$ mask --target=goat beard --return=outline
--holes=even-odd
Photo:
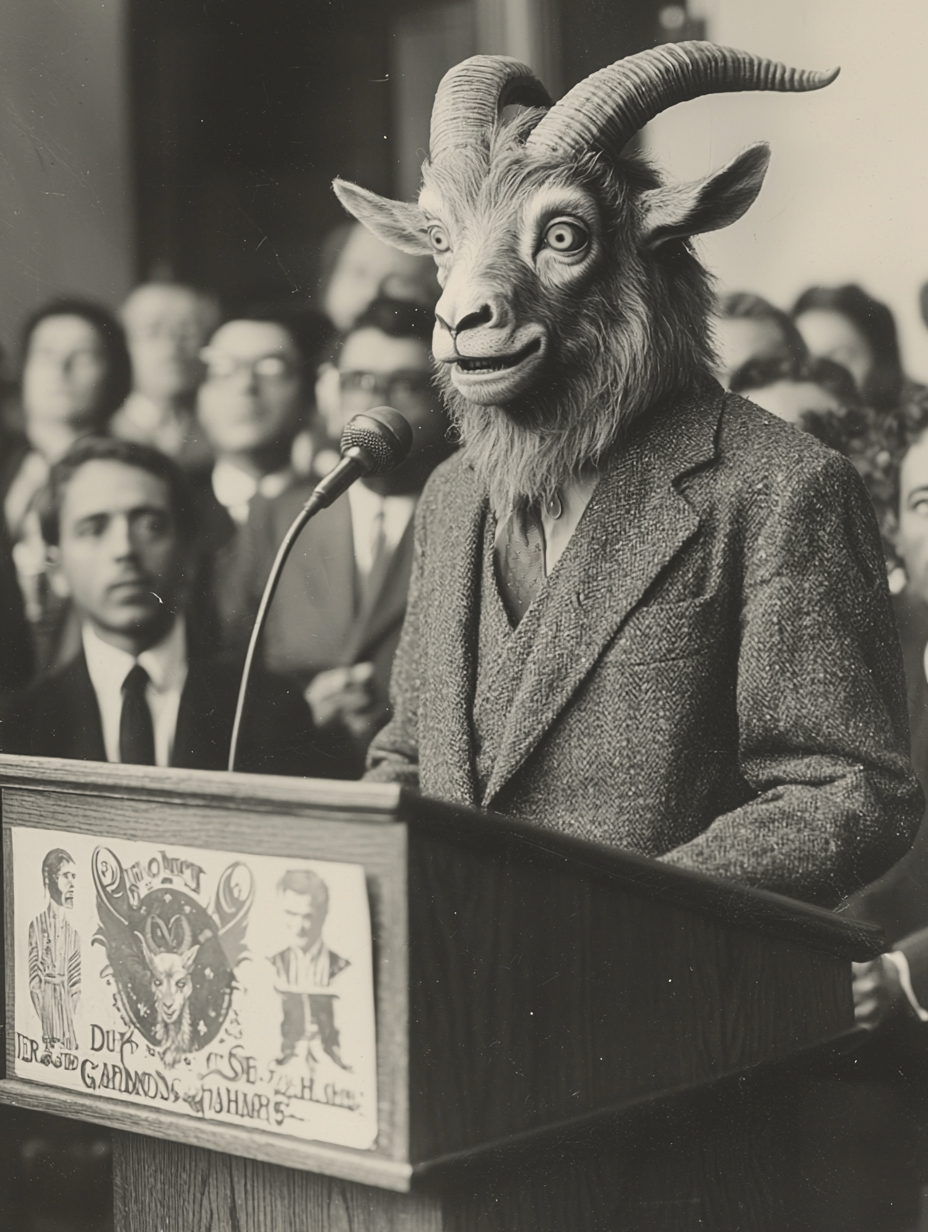
[[[164,1060],[167,1065],[174,1065],[181,1056],[190,1052],[192,1036],[189,1001],[184,1006],[177,1020],[173,1023],[167,1023],[159,1017],[154,1029],[154,1034],[157,1041],[164,1048]]]
[[[605,466],[630,429],[655,403],[691,384],[692,373],[683,373],[654,361],[641,363],[642,347],[626,350],[604,331],[584,348],[570,347],[574,360],[569,365],[555,360],[532,393],[508,406],[472,404],[455,389],[447,365],[439,371],[438,380],[465,463],[471,466],[488,492],[492,509],[499,518],[521,504],[545,503],[566,486]]]

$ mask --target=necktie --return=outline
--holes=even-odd
[[[149,682],[149,675],[137,662],[127,675],[122,687],[123,699],[120,720],[119,740],[120,762],[130,764],[155,765],[154,732],[152,718],[146,696],[146,688]]]
[[[530,605],[540,592],[545,581],[545,538],[543,526],[537,509],[533,506],[520,506],[514,510],[504,525],[497,552],[500,589],[502,598],[513,625],[519,623]]]

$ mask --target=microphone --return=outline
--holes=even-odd
[[[252,631],[245,659],[231,736],[228,769],[234,770],[242,719],[253,662],[258,642],[285,563],[293,546],[306,524],[319,510],[328,506],[359,478],[385,474],[400,464],[409,453],[413,442],[412,430],[404,417],[390,406],[381,406],[354,416],[345,427],[340,444],[341,459],[334,469],[322,479],[297,515],[282,541],[270,571]]]
[[[340,445],[341,459],[332,471],[318,484],[308,502],[319,508],[328,506],[358,478],[382,475],[392,470],[404,460],[410,451],[413,441],[412,431],[407,421],[399,412],[388,406],[381,406],[354,416],[344,428]]]

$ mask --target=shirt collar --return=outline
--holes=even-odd
[[[393,510],[406,509],[414,509],[419,496],[414,493],[382,496],[360,481],[349,487],[348,494],[350,505],[356,516],[365,517],[372,520],[381,510],[387,517]]]
[[[136,658],[126,652],[103,641],[88,622],[82,628],[82,637],[86,661],[92,684],[96,690],[122,686],[129,672],[137,662],[145,669],[156,692],[161,693],[178,686],[185,676],[187,665],[186,635],[184,618],[178,615],[169,631],[159,643],[143,652]]]

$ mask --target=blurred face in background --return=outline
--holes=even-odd
[[[436,448],[444,445],[448,424],[432,381],[431,352],[425,343],[414,337],[393,337],[376,328],[366,327],[349,334],[343,345],[338,360],[338,393],[329,410],[323,410],[328,400],[320,397],[319,406],[325,417],[328,431],[333,440],[338,440],[346,423],[355,415],[381,405],[390,405],[402,414],[412,428],[413,442],[410,454],[401,466],[379,480],[370,480],[370,486],[396,492],[416,490],[424,482],[423,463]]]
[[[910,448],[902,461],[899,480],[900,500],[896,546],[903,560],[909,586],[923,602],[928,603],[928,434],[923,434]]]
[[[192,289],[178,285],[149,284],[138,288],[127,300],[122,313],[132,364],[134,388],[158,404],[182,401],[193,396],[203,376],[200,352],[216,322],[213,307]]]
[[[340,332],[346,332],[379,294],[432,307],[437,301],[439,293],[434,263],[431,257],[421,257],[403,253],[385,244],[374,236],[360,223],[353,227],[336,262],[324,295],[323,310]]]
[[[721,317],[716,320],[714,326],[719,362],[718,376],[720,381],[727,386],[733,373],[750,360],[761,359],[789,358],[789,347],[781,330],[775,321],[763,318]]]
[[[206,364],[206,375],[198,396],[198,415],[209,442],[218,455],[250,462],[259,470],[275,455],[288,448],[300,426],[302,411],[301,356],[289,332],[284,326],[272,322],[239,320],[221,326],[203,353]]]
[[[22,397],[27,433],[31,438],[62,435],[66,445],[76,436],[100,427],[109,371],[104,343],[94,326],[81,316],[67,314],[45,317],[34,329],[29,340],[22,377]]]
[[[795,322],[813,358],[826,358],[842,365],[852,376],[859,391],[863,390],[864,384],[874,368],[875,357],[869,342],[851,321],[841,313],[831,309],[810,309],[797,317]]]

